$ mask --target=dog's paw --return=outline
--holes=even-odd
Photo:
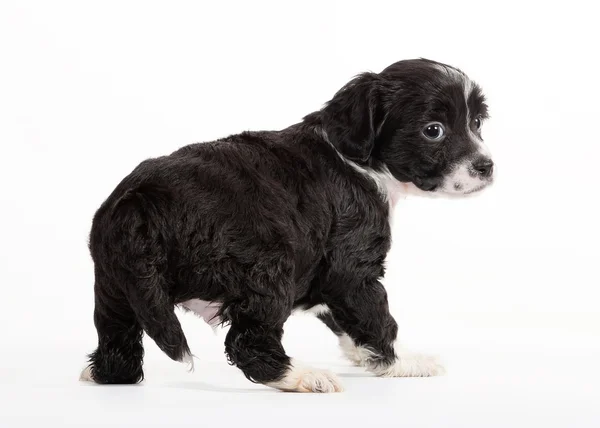
[[[87,367],[83,369],[80,375],[79,380],[81,381],[90,382],[94,382],[94,380],[91,374],[91,366],[87,366]]]
[[[296,362],[293,362],[290,368],[284,377],[279,381],[268,383],[267,385],[284,391],[295,392],[304,392],[325,393],[342,392],[343,388],[341,383],[337,376],[330,371],[317,369],[300,365]]]
[[[445,374],[445,369],[439,361],[437,357],[423,354],[406,352],[398,353],[398,357],[395,363],[390,366],[380,369],[378,375],[384,377],[422,377],[439,376]]]

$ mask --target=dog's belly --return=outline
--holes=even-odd
[[[213,328],[219,325],[222,321],[218,314],[221,305],[219,303],[201,300],[199,299],[192,299],[181,303],[180,305],[189,310],[193,312],[204,320],[208,324]]]

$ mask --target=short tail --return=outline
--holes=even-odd
[[[131,286],[128,294],[130,304],[142,329],[151,337],[162,351],[173,360],[190,364],[193,369],[193,359],[186,338],[179,321],[174,311],[174,306],[168,296],[161,291],[164,284],[164,278],[159,274],[155,274],[147,278],[140,278]]]

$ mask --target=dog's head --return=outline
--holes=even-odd
[[[480,88],[458,69],[429,60],[419,59],[396,62],[378,74],[366,73],[358,76],[339,91],[334,97],[320,112],[322,125],[327,137],[342,156],[362,167],[378,171],[387,169],[397,181],[413,184],[422,191],[444,194],[464,195],[480,191],[493,181],[493,163],[490,155],[482,140],[481,128],[488,115],[484,97]]]

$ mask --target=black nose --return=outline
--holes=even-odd
[[[494,162],[490,159],[485,157],[481,157],[473,161],[472,166],[475,172],[480,175],[484,177],[488,177],[492,174],[493,170]]]

